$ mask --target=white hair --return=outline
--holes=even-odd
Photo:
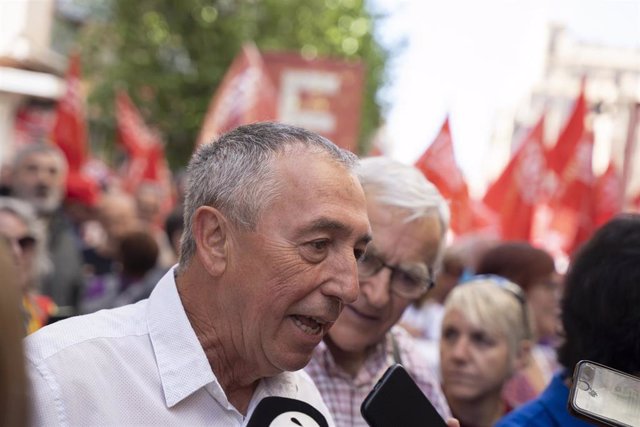
[[[441,226],[441,234],[440,245],[436,259],[436,265],[438,267],[444,251],[445,241],[444,237],[449,227],[450,213],[448,205],[436,187],[416,168],[385,157],[381,156],[362,159],[356,169],[358,177],[363,188],[367,199],[373,199],[378,203],[387,206],[397,208],[407,213],[405,223],[422,218],[437,216]]]

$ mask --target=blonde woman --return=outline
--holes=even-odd
[[[477,276],[462,284],[456,286],[446,299],[440,346],[440,362],[443,390],[454,417],[458,419],[462,427],[490,427],[512,408],[502,399],[502,387],[512,375],[527,364],[530,356],[531,346],[529,321],[523,291],[515,284],[496,276]]]

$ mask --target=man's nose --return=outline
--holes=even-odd
[[[334,297],[338,299],[345,304],[349,304],[355,301],[358,297],[360,290],[358,280],[357,263],[353,255],[345,257],[337,257],[334,261],[334,279],[330,281],[324,286],[323,291],[326,295]]]
[[[385,306],[390,301],[390,291],[392,271],[388,267],[384,267],[375,274],[367,278],[363,278],[360,283],[361,292],[371,306],[378,308]]]

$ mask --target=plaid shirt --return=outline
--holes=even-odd
[[[402,363],[421,389],[441,415],[446,419],[451,416],[450,411],[437,379],[437,375],[418,351],[413,340],[405,330],[395,325],[387,334],[382,342],[377,345],[367,359],[355,378],[340,368],[335,362],[324,341],[317,347],[311,360],[305,370],[313,379],[334,418],[337,427],[368,427],[360,413],[360,405],[389,366],[394,363],[393,354],[393,346],[390,334],[395,337],[399,350]]]

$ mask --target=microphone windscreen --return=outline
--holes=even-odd
[[[328,427],[328,422],[321,412],[309,404],[300,400],[275,396],[269,396],[264,398],[260,401],[251,415],[246,427]]]

